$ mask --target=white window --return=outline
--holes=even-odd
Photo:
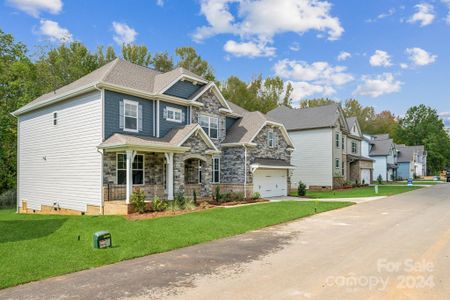
[[[58,113],[57,112],[53,112],[53,125],[56,126],[57,124],[57,117]]]
[[[136,185],[144,185],[144,154],[136,154],[132,166],[132,183]],[[126,184],[126,154],[118,153],[116,158],[117,166],[117,172],[116,176],[117,180],[117,184],[121,185]]]
[[[268,146],[272,148],[273,146],[274,148],[274,132],[272,130],[268,131],[267,139],[268,145]]]
[[[352,153],[356,154],[357,152],[357,143],[353,141],[352,142]]]
[[[137,101],[124,100],[124,130],[129,131],[137,132],[138,130],[138,115],[139,105]]]
[[[174,122],[182,123],[182,110],[177,108],[169,107],[167,107],[167,116],[166,120]]]
[[[339,148],[340,142],[340,137],[339,133],[336,133],[336,147]]]
[[[335,164],[336,169],[339,169],[340,167],[340,161],[337,157]]]
[[[212,160],[212,182],[215,183],[219,183],[220,181],[220,158],[216,157],[215,156]]]
[[[213,139],[217,139],[218,137],[218,129],[219,125],[218,123],[218,119],[219,118],[202,115],[200,115],[199,118],[199,124],[208,135],[209,137]]]

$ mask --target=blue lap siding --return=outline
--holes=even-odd
[[[105,91],[104,102],[104,128],[105,140],[115,133],[132,134],[146,136],[153,136],[153,100],[150,100],[137,97],[120,93],[109,91]],[[143,109],[142,114],[143,119],[142,126],[142,131],[137,133],[133,133],[127,132],[120,128],[119,111],[120,101],[125,99],[139,102]]]
[[[160,137],[163,137],[173,128],[179,127],[187,124],[188,119],[187,108],[186,106],[179,105],[160,101],[160,123],[159,121],[160,127]],[[171,107],[181,109],[181,110],[184,115],[184,122],[180,123],[166,120],[164,117],[164,109],[167,107]]]

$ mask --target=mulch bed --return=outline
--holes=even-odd
[[[130,220],[137,220],[152,219],[157,218],[174,216],[181,215],[203,210],[220,207],[231,206],[246,204],[250,204],[262,202],[270,202],[266,199],[258,199],[254,200],[252,199],[250,200],[242,201],[238,201],[224,202],[219,204],[209,201],[205,201],[201,202],[198,206],[193,209],[187,210],[173,210],[167,209],[166,211],[158,212],[153,211],[144,213],[144,214],[136,213],[129,214],[125,217]]]

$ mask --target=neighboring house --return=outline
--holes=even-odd
[[[225,100],[216,85],[182,68],[163,73],[122,60],[116,59],[91,73],[53,92],[43,95],[13,113],[18,119],[18,205],[21,212],[47,212],[99,214],[113,212],[108,208],[114,203],[121,205],[120,213],[127,213],[129,200],[134,187],[144,190],[147,199],[151,200],[156,195],[170,200],[180,191],[191,197],[195,189],[199,197],[209,197],[216,186],[220,186],[222,192],[230,191],[241,192],[249,198],[253,192],[260,192],[262,196],[286,196],[290,185],[291,153],[294,147],[284,126],[257,112],[249,112]]]
[[[397,177],[403,179],[413,178],[417,176],[417,177],[421,177],[426,175],[426,161],[427,157],[425,149],[423,145],[417,146],[396,145],[399,152],[398,159],[398,164]]]
[[[377,180],[380,175],[383,181],[390,181],[394,180],[397,176],[397,169],[398,151],[393,141],[388,134],[382,134],[380,135],[364,135],[368,142],[369,146],[369,154],[370,158],[374,159],[373,179]]]
[[[346,148],[344,148],[345,159],[347,164],[345,178],[353,183],[362,184],[370,184],[373,180],[373,166],[374,160],[370,158],[367,152],[363,152],[363,147],[362,143],[364,139],[359,123],[356,117],[347,118],[347,122],[349,130],[349,134],[344,137],[346,140]]]
[[[362,179],[369,180],[364,170],[369,170],[370,177],[371,160],[366,157],[361,157],[361,143],[362,135],[356,119],[350,119],[348,123],[341,108],[337,103],[323,106],[300,109],[293,109],[285,106],[281,106],[269,112],[268,116],[284,124],[295,147],[292,157],[292,163],[295,167],[292,176],[293,187],[297,187],[300,181],[306,184],[309,189],[329,189],[340,187],[347,180],[362,182]]]

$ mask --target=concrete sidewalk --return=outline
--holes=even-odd
[[[386,198],[387,196],[366,197],[352,198],[322,198],[318,199],[314,198],[303,198],[297,197],[288,196],[284,197],[273,197],[268,199],[272,202],[289,201],[312,201],[333,202],[347,202],[362,203],[376,200],[380,200]]]

